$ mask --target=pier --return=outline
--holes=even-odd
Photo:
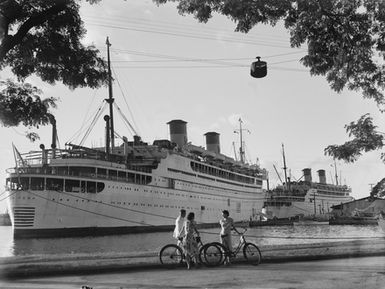
[[[157,252],[145,252],[134,254],[117,254],[78,255],[13,257],[2,258],[0,266],[0,285],[4,288],[53,288],[52,285],[62,288],[80,288],[84,285],[94,288],[178,288],[243,288],[282,288],[289,285],[293,288],[382,288],[385,281],[385,243],[383,238],[373,238],[366,240],[359,240],[342,242],[317,243],[302,245],[268,246],[261,247],[263,262],[258,266],[246,265],[241,258],[234,260],[231,265],[212,268],[201,267],[196,269],[188,270],[184,267],[176,268],[172,270],[162,267],[159,261]]]
[[[22,278],[35,276],[39,276],[71,274],[101,273],[122,271],[160,269],[165,267],[160,264],[158,252],[139,252],[137,253],[117,253],[83,254],[43,255],[6,257],[0,259],[0,273],[1,278]],[[385,256],[385,242],[384,238],[370,238],[358,240],[331,242],[305,244],[277,245],[272,245],[260,246],[262,254],[262,262],[259,266],[263,267],[266,263],[274,263],[307,261],[331,259],[376,256]],[[231,262],[235,265],[245,263],[243,257],[239,257]]]

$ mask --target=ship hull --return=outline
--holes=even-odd
[[[105,188],[101,193],[71,193],[62,191],[44,190],[8,190],[9,209],[15,238],[36,237],[93,235],[118,234],[163,231],[172,230],[179,212],[182,208],[195,213],[195,219],[200,227],[211,227],[218,226],[218,222],[221,217],[221,211],[225,209],[230,211],[231,215],[236,222],[249,221],[262,208],[266,193],[262,189],[243,191],[230,185],[213,186],[212,181],[202,179],[201,183],[196,183],[187,177],[178,178],[174,176],[173,188],[158,186],[153,184],[145,185],[130,184],[125,182],[109,181],[104,180]],[[34,175],[23,175],[28,178],[34,179]],[[159,175],[153,178],[159,180]]]

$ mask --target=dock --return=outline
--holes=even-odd
[[[164,269],[166,268],[159,261],[159,252],[139,252],[137,253],[120,253],[76,254],[19,256],[0,258],[0,278],[28,278],[36,276],[63,275],[76,274],[101,273],[109,273],[122,271]],[[305,261],[374,256],[385,256],[385,241],[383,237],[378,238],[370,238],[351,241],[345,241],[304,244],[278,245],[270,245],[260,246],[262,257],[262,263],[258,267],[266,263],[276,263]],[[246,263],[241,253],[232,263],[241,265]]]
[[[358,217],[339,217],[341,218],[330,219],[329,221],[329,225],[378,225],[378,223],[377,219],[372,218]]]

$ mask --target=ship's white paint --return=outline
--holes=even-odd
[[[265,197],[265,192],[259,185],[245,186],[235,181],[220,182],[220,178],[206,175],[192,170],[190,163],[191,159],[179,154],[167,153],[166,157],[161,160],[157,168],[150,173],[140,173],[143,175],[152,176],[152,181],[147,185],[134,184],[123,181],[101,179],[96,176],[84,177],[80,180],[89,181],[99,181],[105,184],[103,191],[96,193],[80,193],[46,190],[8,190],[10,215],[15,230],[21,229],[26,230],[103,227],[113,228],[118,227],[133,227],[172,226],[181,208],[185,208],[189,212],[194,212],[198,223],[216,223],[220,218],[222,209],[228,209],[235,221],[248,220],[261,210]],[[125,169],[125,165],[105,161],[86,159],[64,159],[52,159],[49,164],[51,167],[78,166],[113,168],[135,173],[135,171]],[[14,220],[14,208],[24,208],[34,208],[33,223],[25,226]],[[53,177],[61,179],[80,179],[76,177],[58,175],[22,174],[23,177]],[[21,175],[14,172],[8,176],[15,178]],[[174,180],[171,188],[170,179]],[[22,211],[21,215],[30,213]]]
[[[352,201],[354,198],[347,193],[343,196],[328,194],[327,195],[317,191],[317,189],[311,188],[307,192],[303,200],[299,201],[295,201],[293,196],[291,200],[290,198],[286,198],[286,201],[290,201],[290,205],[286,206],[267,206],[267,212],[270,217],[283,218],[288,218],[298,216],[319,216],[326,215],[332,211],[331,207],[343,203]]]

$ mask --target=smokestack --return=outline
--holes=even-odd
[[[317,171],[318,173],[319,179],[319,183],[324,184],[326,184],[326,177],[325,170],[321,169]]]
[[[170,138],[171,142],[176,143],[180,148],[187,144],[187,135],[186,124],[188,123],[182,120],[173,120],[169,122],[168,123],[170,131]]]
[[[204,134],[206,137],[206,148],[207,150],[215,153],[220,154],[220,142],[219,138],[220,134],[215,132],[206,132],[208,133]]]
[[[306,168],[302,170],[304,175],[304,178],[306,182],[312,182],[311,168],[310,170],[310,168]]]

